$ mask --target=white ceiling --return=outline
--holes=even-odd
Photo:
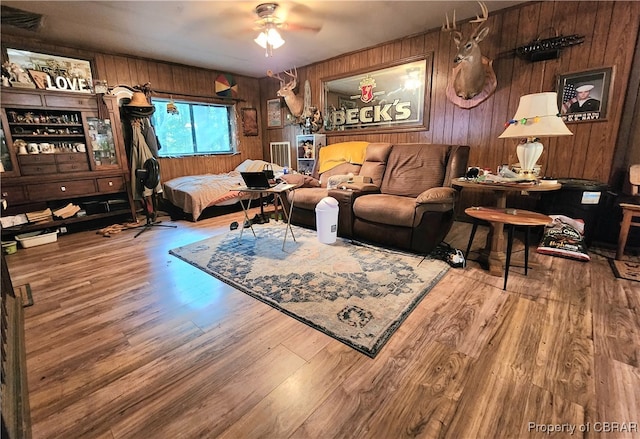
[[[372,1],[334,0],[294,2],[281,0],[277,15],[294,24],[321,28],[319,32],[304,30],[285,30],[281,32],[286,42],[281,48],[274,50],[273,57],[265,57],[265,51],[253,41],[259,32],[253,29],[256,16],[254,10],[261,1],[73,1],[2,1],[3,5],[45,15],[43,25],[35,35],[53,43],[96,51],[132,55],[235,73],[253,77],[264,77],[268,69],[278,72],[297,66],[303,66],[395,39],[440,27],[446,11],[450,15],[455,8],[458,22],[474,17],[481,10],[475,1]],[[486,1],[489,12],[509,7],[524,1]],[[34,32],[20,31],[25,35],[34,35]]]

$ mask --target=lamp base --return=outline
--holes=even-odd
[[[537,177],[534,171],[536,166],[536,162],[540,157],[543,151],[543,145],[535,139],[530,138],[524,143],[520,143],[517,147],[517,154],[521,168],[520,173],[521,178],[527,180],[536,180]]]
[[[534,181],[538,180],[537,179],[537,173],[533,170],[520,170],[518,176],[521,180]]]

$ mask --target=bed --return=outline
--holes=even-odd
[[[272,166],[276,178],[283,173],[283,167],[261,160],[255,160],[247,159],[237,166],[234,170],[227,173],[186,176],[176,178],[163,183],[163,197],[174,206],[180,209],[185,213],[191,215],[193,221],[197,221],[205,208],[213,206],[228,206],[237,203],[241,200],[248,200],[258,196],[239,192],[231,190],[244,185],[240,172],[247,171],[262,171],[267,164]]]

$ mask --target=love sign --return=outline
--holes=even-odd
[[[55,79],[48,75],[47,76],[47,90],[54,90],[77,91],[82,91],[91,92],[91,89],[84,78],[71,78],[60,76],[55,77]]]
[[[69,91],[87,93],[92,93],[93,82],[90,62],[86,60],[63,57],[15,49],[7,48],[7,53],[10,64],[25,72],[21,85],[50,90]]]

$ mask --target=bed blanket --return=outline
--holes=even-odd
[[[246,159],[233,170],[227,173],[197,175],[178,177],[164,183],[164,198],[187,213],[192,215],[194,221],[198,220],[204,209],[210,206],[222,206],[234,204],[241,200],[246,200],[258,198],[259,194],[242,193],[232,190],[245,185],[240,172],[249,171],[262,171],[267,166],[274,171],[276,177],[283,176],[283,166],[261,160]]]
[[[181,208],[184,212],[189,213],[193,216],[193,220],[197,221],[203,210],[207,207],[216,205],[220,206],[233,204],[237,202],[241,199],[239,192],[231,190],[244,185],[240,172],[235,170],[228,173],[222,174],[210,174],[179,177],[164,183],[164,198],[176,206]],[[243,194],[242,199],[248,199]]]

